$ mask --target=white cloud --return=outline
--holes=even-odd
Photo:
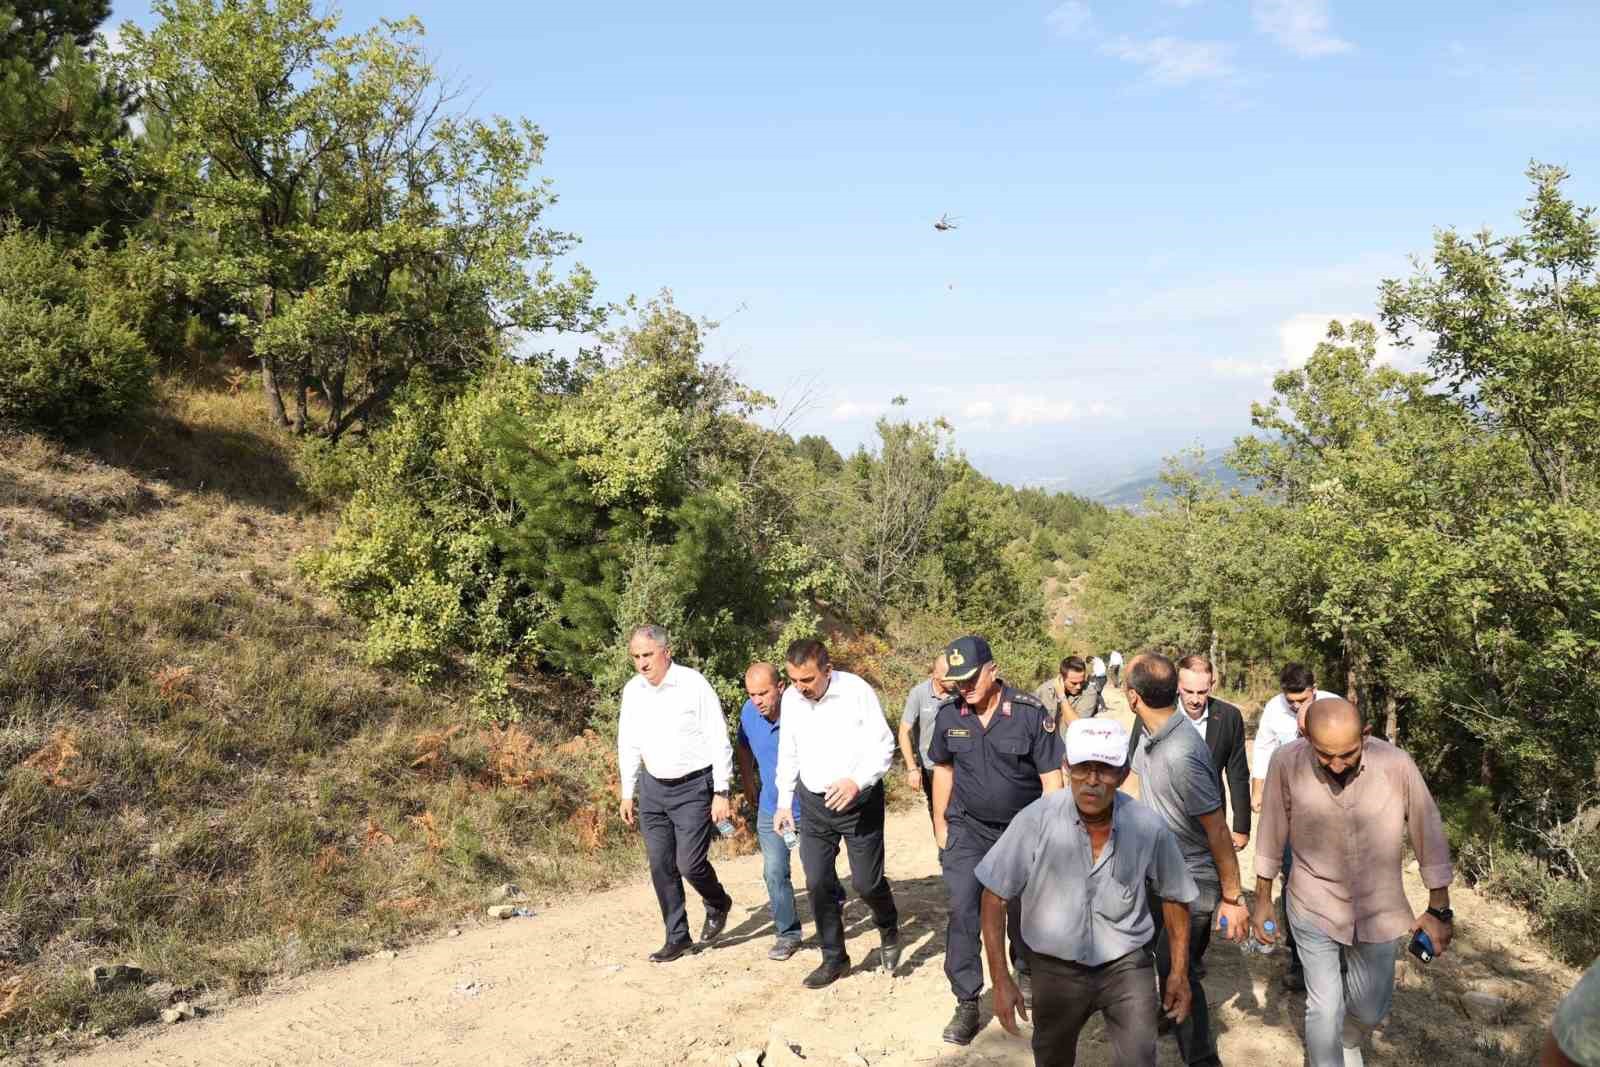
[[[1353,45],[1331,32],[1328,0],[1252,0],[1252,12],[1256,27],[1293,53],[1302,57],[1317,57],[1349,51]]]
[[[960,411],[964,418],[983,421],[991,419],[996,414],[996,405],[991,401],[984,400],[967,403]]]
[[[1075,36],[1087,30],[1093,21],[1093,14],[1088,5],[1080,0],[1065,0],[1046,16],[1046,24],[1057,34],[1064,37]]]
[[[1347,326],[1357,320],[1379,326],[1370,314],[1350,313],[1301,312],[1290,316],[1279,323],[1276,330],[1279,347],[1275,357],[1258,360],[1230,358],[1215,359],[1210,362],[1210,370],[1216,377],[1256,379],[1269,383],[1277,373],[1303,366],[1321,342],[1327,339],[1329,323],[1336,320]],[[1387,334],[1379,327],[1376,360],[1380,363],[1395,363],[1401,361],[1404,352],[1392,344]]]
[[[1146,76],[1154,83],[1167,86],[1177,86],[1197,81],[1232,77],[1236,72],[1231,60],[1232,46],[1221,42],[1189,40],[1170,36],[1136,39],[1123,36],[1106,42],[1100,48],[1106,54],[1145,68]]]
[[[841,401],[830,408],[830,416],[834,421],[845,422],[854,420],[875,418],[885,413],[889,405],[885,402],[863,401]]]

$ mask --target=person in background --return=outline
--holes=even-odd
[[[1225,821],[1220,781],[1212,765],[1209,751],[1188,716],[1177,709],[1178,670],[1165,656],[1146,652],[1135,657],[1129,665],[1124,691],[1128,704],[1147,731],[1133,755],[1132,768],[1139,775],[1142,801],[1158,813],[1176,837],[1199,893],[1189,910],[1189,927],[1182,938],[1188,950],[1187,980],[1192,998],[1189,1018],[1174,1028],[1180,1051],[1190,1067],[1221,1067],[1211,1028],[1207,999],[1200,975],[1215,921],[1225,940],[1243,941],[1250,915],[1244,904],[1238,860]],[[1169,956],[1166,943],[1179,934],[1159,923],[1152,946],[1163,991],[1176,979],[1161,965]]]
[[[933,817],[943,876],[950,896],[944,966],[958,1004],[942,1035],[945,1042],[967,1046],[981,1029],[978,1000],[984,983],[980,938],[982,887],[974,871],[1019,811],[1044,794],[1061,789],[1063,753],[1053,714],[1029,694],[1006,685],[998,674],[989,645],[981,636],[964,636],[946,648],[948,677],[958,694],[939,709],[930,756],[935,765]],[[1021,935],[1021,902],[1013,902],[1010,912],[1011,960],[1026,1002],[1031,990]]]
[[[1099,655],[1092,657],[1090,665],[1093,680],[1102,691],[1106,684],[1107,668],[1106,663]]]
[[[1090,683],[1086,662],[1079,656],[1068,656],[1060,661],[1058,674],[1040,685],[1034,695],[1056,718],[1058,731],[1064,731],[1067,724],[1080,718],[1094,717],[1104,710],[1103,683]]]
[[[1273,917],[1272,882],[1279,874],[1283,846],[1291,845],[1296,861],[1287,878],[1287,919],[1300,950],[1307,989],[1305,1039],[1309,1067],[1362,1067],[1362,1042],[1391,1009],[1399,940],[1422,930],[1431,940],[1435,956],[1447,953],[1454,931],[1449,895],[1453,867],[1442,820],[1427,785],[1409,755],[1386,741],[1370,738],[1359,710],[1340,697],[1313,701],[1306,715],[1306,736],[1278,749],[1265,782],[1256,856],[1256,893],[1251,925],[1256,938],[1269,945],[1276,939],[1263,925]],[[1408,838],[1417,857],[1420,878],[1429,891],[1427,909],[1414,913],[1406,895],[1402,874]]]
[[[1121,686],[1121,673],[1123,665],[1123,658],[1120,650],[1113,650],[1108,659],[1108,665],[1112,685]]]
[[[784,838],[773,829],[777,798],[776,776],[780,733],[781,697],[785,686],[776,668],[765,662],[755,662],[747,669],[744,683],[749,699],[743,705],[735,750],[745,797],[756,816],[756,832],[763,859],[763,874],[777,937],[767,956],[773,961],[786,961],[800,949],[802,934],[791,877],[790,850]],[[799,816],[797,798],[789,809],[798,824]],[[842,886],[837,895],[842,905]]]
[[[1189,905],[1198,892],[1175,836],[1155,810],[1117,790],[1127,773],[1128,731],[1117,721],[1099,718],[1071,722],[1065,733],[1065,760],[1070,788],[1045,795],[1018,814],[975,872],[983,886],[982,939],[994,985],[994,1015],[1007,1032],[1019,1036],[1016,1017],[1030,1014],[1006,964],[1007,902],[1021,898],[1022,932],[1033,976],[1035,1027],[1031,1042],[1036,1066],[1074,1065],[1079,1034],[1092,1015],[1102,1013],[1117,1067],[1155,1067],[1158,1015],[1180,1024],[1190,1011],[1190,986],[1187,980]],[[1169,939],[1170,978],[1159,1006],[1149,945],[1157,925],[1150,908],[1158,900]]]
[[[644,836],[652,881],[666,929],[666,942],[649,959],[660,964],[678,959],[693,946],[688,927],[684,878],[705,901],[706,914],[700,943],[708,945],[723,932],[732,902],[708,858],[714,824],[728,818],[732,753],[721,705],[712,687],[699,672],[672,661],[668,634],[658,625],[636,627],[629,639],[629,653],[638,674],[623,687],[618,736],[621,817],[628,826],[635,825],[634,789],[639,793],[637,819]]]
[[[800,852],[823,955],[823,963],[804,979],[806,988],[822,989],[850,971],[836,862],[842,840],[849,854],[852,885],[870,910],[880,937],[880,964],[885,973],[892,973],[900,961],[898,913],[890,884],[884,873],[884,792],[881,780],[891,765],[895,742],[875,692],[861,677],[833,668],[825,645],[814,638],[791,642],[785,657],[790,684],[781,697],[782,730],[780,736],[774,830],[780,835],[796,825],[791,809],[798,795]]]
[[[1338,696],[1315,688],[1315,677],[1309,666],[1292,661],[1280,672],[1280,692],[1268,701],[1258,718],[1251,758],[1251,808],[1258,813],[1261,809],[1261,794],[1273,754],[1300,735],[1300,720],[1313,701]],[[1292,927],[1289,923],[1288,935],[1289,961],[1284,977],[1284,986],[1291,991],[1305,991],[1305,984],[1302,964]],[[1282,857],[1282,869],[1286,884],[1292,865],[1292,853],[1286,851]],[[1289,906],[1285,889],[1285,910]]]
[[[929,748],[933,739],[934,723],[939,707],[949,696],[950,688],[945,678],[945,659],[942,651],[933,661],[929,677],[909,689],[899,725],[898,745],[904,764],[907,784],[924,792],[931,820],[933,810],[932,801],[933,766],[929,759]]]
[[[1251,828],[1251,789],[1243,718],[1240,709],[1211,695],[1216,681],[1213,666],[1205,656],[1195,654],[1186,657],[1178,663],[1179,706],[1205,741],[1220,783],[1225,785],[1232,816],[1232,841],[1236,852],[1248,846]],[[1146,732],[1142,720],[1135,720],[1132,745],[1137,746]]]
[[[1540,1067],[1600,1067],[1600,960],[1596,960],[1558,1007],[1542,1050]]]

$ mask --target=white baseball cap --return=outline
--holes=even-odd
[[[1065,735],[1066,761],[1070,766],[1094,761],[1119,768],[1125,764],[1130,740],[1129,732],[1121,723],[1112,719],[1096,717],[1076,720],[1069,725]]]

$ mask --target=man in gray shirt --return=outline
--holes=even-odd
[[[1188,1017],[1190,996],[1187,975],[1188,905],[1198,893],[1174,834],[1151,808],[1117,791],[1127,776],[1128,732],[1119,722],[1100,718],[1072,721],[1064,736],[1070,789],[1047,793],[1018,814],[975,871],[983,886],[982,935],[994,988],[994,1014],[1006,1031],[1019,1036],[1016,1017],[1029,1018],[1018,987],[1010,975],[1005,936],[1007,899],[1022,898],[1022,934],[1032,972],[1035,1024],[1032,1045],[1036,1065],[1074,1065],[1079,1033],[1092,1015],[1102,1012],[1119,1067],[1156,1067],[1156,1020],[1162,1008],[1175,1023]],[[1169,971],[1173,977],[1158,1006],[1149,945],[1157,929],[1150,902],[1158,898],[1167,928],[1171,929]]]
[[[934,659],[929,677],[909,689],[898,729],[898,746],[904,763],[907,785],[923,791],[932,818],[932,763],[929,755],[938,708],[951,694],[945,675],[948,667],[942,653]]]
[[[1129,663],[1124,690],[1130,708],[1147,731],[1133,754],[1132,769],[1139,776],[1141,797],[1175,834],[1189,872],[1200,891],[1188,917],[1186,975],[1181,979],[1161,965],[1169,957],[1164,947],[1181,933],[1161,923],[1152,942],[1164,994],[1175,981],[1186,980],[1191,989],[1192,1009],[1188,1019],[1175,1027],[1180,1051],[1189,1067],[1221,1067],[1211,1029],[1207,1001],[1199,973],[1215,920],[1220,926],[1225,940],[1242,941],[1247,935],[1249,914],[1243,902],[1238,863],[1224,814],[1221,788],[1205,742],[1177,706],[1178,676],[1174,663],[1157,653],[1144,653]]]

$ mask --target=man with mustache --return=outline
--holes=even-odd
[[[1034,1061],[1041,1067],[1073,1067],[1080,1032],[1093,1014],[1102,1013],[1118,1067],[1156,1067],[1156,1021],[1161,1010],[1176,1024],[1188,1017],[1191,989],[1187,981],[1189,904],[1199,893],[1175,836],[1155,810],[1117,790],[1127,776],[1128,732],[1115,720],[1096,718],[1071,722],[1064,738],[1069,789],[1046,794],[1019,813],[976,870],[983,887],[982,937],[995,991],[994,1014],[1006,1031],[1020,1036],[1016,1018],[1028,1019],[1028,1010],[1009,972],[1006,948],[1007,901],[1022,900],[1022,934],[1033,977]],[[1158,900],[1170,938],[1170,979],[1159,1005],[1149,945],[1155,932],[1150,902]]]
[[[1279,875],[1283,845],[1291,845],[1295,858],[1287,883],[1287,918],[1302,956],[1307,990],[1305,1036],[1309,1067],[1361,1067],[1363,1041],[1391,1009],[1398,939],[1422,930],[1431,939],[1435,956],[1447,952],[1454,928],[1448,888],[1452,878],[1451,857],[1440,814],[1416,765],[1406,753],[1386,741],[1370,738],[1360,712],[1349,702],[1335,696],[1312,702],[1305,717],[1306,736],[1281,748],[1273,758],[1263,790],[1256,859],[1257,886],[1252,922],[1257,939],[1273,943],[1263,924],[1273,917],[1271,883]],[[1421,880],[1430,891],[1427,909],[1413,913],[1401,876],[1407,836],[1417,856]]]

